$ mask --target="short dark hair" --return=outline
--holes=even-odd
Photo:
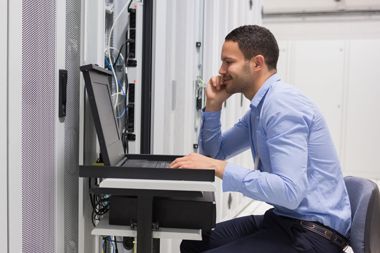
[[[260,54],[264,56],[265,60],[269,70],[277,68],[277,63],[279,55],[279,50],[277,42],[273,34],[267,29],[263,27],[256,25],[245,25],[237,28],[232,31],[225,37],[225,41],[232,41],[237,42],[239,47],[243,54],[246,59],[248,60],[255,56]]]

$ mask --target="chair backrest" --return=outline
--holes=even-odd
[[[370,180],[362,178],[348,176],[344,178],[351,205],[352,217],[352,224],[349,243],[354,252],[355,253],[380,253],[380,194],[378,186]]]

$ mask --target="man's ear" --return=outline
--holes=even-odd
[[[263,55],[257,55],[253,57],[252,56],[251,61],[253,66],[253,70],[261,70],[265,65],[265,59]]]

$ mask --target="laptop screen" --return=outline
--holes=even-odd
[[[80,68],[83,73],[86,88],[93,117],[103,159],[105,165],[110,166],[115,166],[125,155],[113,107],[111,97],[111,81],[112,73],[109,71],[94,65],[85,65]]]

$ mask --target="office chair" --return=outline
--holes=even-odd
[[[350,176],[344,178],[351,205],[352,217],[352,225],[349,240],[349,244],[354,252],[355,253],[380,253],[380,194],[378,186],[373,182],[367,179]]]

